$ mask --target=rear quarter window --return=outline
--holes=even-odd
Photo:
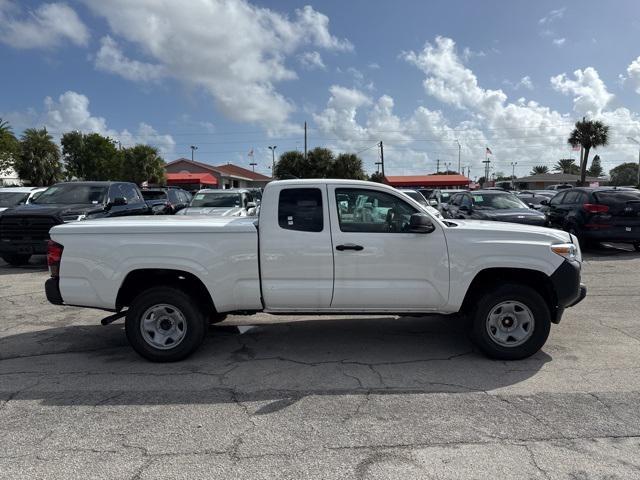
[[[278,210],[278,223],[281,228],[289,230],[313,232],[318,232],[322,231],[324,227],[322,195],[320,188],[290,188],[281,190],[279,195]]]

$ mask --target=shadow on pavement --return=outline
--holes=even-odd
[[[46,271],[48,267],[47,264],[46,256],[42,255],[33,256],[30,260],[28,264],[16,267],[7,264],[4,260],[0,259],[0,276],[7,275],[11,275],[27,273],[31,273],[41,271]]]
[[[624,260],[630,258],[640,258],[640,252],[636,252],[632,244],[606,243],[600,243],[586,246],[583,250],[583,258],[588,261],[617,260]]]
[[[85,404],[134,405],[230,403],[240,401],[267,401],[256,414],[274,413],[309,395],[407,394],[481,392],[515,384],[533,376],[552,358],[542,351],[528,359],[516,362],[492,361],[475,352],[465,334],[461,321],[454,317],[352,318],[330,319],[267,323],[262,322],[249,326],[236,326],[228,322],[211,328],[205,343],[195,355],[182,362],[167,364],[150,363],[137,356],[126,343],[122,325],[100,326],[73,326],[20,334],[0,339],[0,368],[5,384],[3,391],[21,391],[16,398],[37,400],[54,405]],[[21,377],[11,378],[11,371],[21,372]]]

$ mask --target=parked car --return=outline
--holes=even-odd
[[[558,190],[522,190],[515,193],[518,195],[532,195],[545,196],[549,198],[553,197],[554,196],[558,193]]]
[[[8,263],[15,266],[27,263],[33,254],[46,254],[49,231],[53,226],[63,223],[91,218],[111,217],[149,214],[149,209],[136,185],[128,182],[68,182],[55,184],[44,191],[30,203],[6,210],[0,214],[0,256]]]
[[[142,195],[145,201],[151,210],[151,214],[173,214],[189,206],[192,196],[187,192],[179,188],[171,187],[166,188],[145,188],[141,190]]]
[[[527,206],[515,194],[494,190],[479,190],[471,192],[456,193],[450,200],[446,209],[448,218],[488,220],[527,224],[531,225],[544,226],[546,222],[545,215]]]
[[[203,189],[196,193],[188,207],[181,210],[178,215],[201,215],[224,216],[254,216],[258,214],[258,206],[253,192],[247,189]]]
[[[541,211],[545,208],[542,202],[547,201],[552,197],[545,195],[541,195],[536,192],[519,192],[515,195],[531,208]]]
[[[535,353],[545,344],[552,323],[559,323],[565,308],[578,303],[587,293],[580,281],[582,256],[575,236],[558,230],[496,222],[490,229],[485,222],[442,221],[424,212],[418,203],[387,185],[351,180],[312,179],[273,181],[265,187],[259,224],[253,218],[153,216],[125,220],[75,222],[53,228],[48,257],[51,275],[44,287],[50,303],[105,309],[116,313],[102,320],[104,325],[126,315],[125,330],[129,342],[141,356],[153,361],[177,361],[193,353],[206,338],[207,324],[222,320],[227,313],[248,314],[261,311],[284,314],[376,313],[395,314],[468,314],[475,344],[491,358],[522,359]],[[364,217],[354,214],[357,205],[370,205],[385,214]]]
[[[559,193],[548,202],[548,209],[546,213],[549,225],[569,232],[579,238],[582,243],[590,241],[600,242],[607,241],[633,244],[635,250],[640,251],[640,191],[633,189],[619,189],[615,187],[578,187]]]
[[[47,189],[44,187],[6,187],[4,188],[0,188],[0,212],[16,206],[30,203],[34,199],[43,191]]]
[[[547,190],[555,190],[555,191],[568,189],[573,188],[573,186],[569,184],[563,183],[565,184],[559,184],[549,185],[547,188]]]
[[[463,189],[435,189],[432,193],[430,198],[428,199],[431,206],[432,206],[440,211],[444,218],[447,218],[447,206],[450,200],[453,195],[459,193],[466,192],[469,190]]]
[[[417,190],[405,189],[398,189],[399,191],[408,196],[417,202],[422,206],[424,210],[435,216],[439,218],[443,218],[439,210],[430,205],[426,198]]]

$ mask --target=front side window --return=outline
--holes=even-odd
[[[44,191],[37,199],[30,203],[40,204],[104,204],[108,189],[105,186],[68,183],[55,185]]]
[[[280,191],[278,206],[278,222],[280,227],[284,229],[291,230],[313,232],[320,232],[324,229],[322,195],[321,190],[317,188],[291,188]]]
[[[409,228],[410,218],[417,210],[399,198],[388,193],[374,190],[343,188],[339,188],[335,190],[338,213],[338,218],[341,231],[346,232],[358,232],[381,233],[388,232],[395,233],[408,232]]]
[[[566,194],[565,192],[557,194],[553,197],[552,198],[549,202],[550,205],[560,205],[563,200]]]
[[[12,207],[22,203],[25,203],[30,193],[18,192],[0,192],[0,207]]]
[[[132,204],[139,203],[141,200],[137,192],[137,189],[131,184],[124,183],[120,185],[120,189],[124,198],[126,198],[128,204]]]

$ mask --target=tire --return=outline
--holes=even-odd
[[[10,265],[15,266],[20,266],[24,265],[28,263],[32,255],[26,254],[6,254],[1,256],[3,260]]]
[[[213,313],[209,315],[208,320],[209,325],[211,325],[223,322],[227,317],[227,314],[215,313]]]
[[[543,297],[533,289],[525,285],[512,284],[510,285],[496,286],[490,290],[486,290],[478,296],[475,309],[470,315],[472,324],[472,338],[477,347],[490,358],[502,360],[517,360],[526,358],[538,352],[544,345],[550,332],[551,318],[548,306]],[[513,317],[508,316],[513,313]]]
[[[206,333],[206,321],[202,311],[198,307],[198,302],[183,291],[172,287],[153,287],[139,294],[133,301],[126,315],[125,327],[127,339],[135,351],[144,358],[154,362],[173,362],[181,360],[187,357],[197,350],[203,341]]]

